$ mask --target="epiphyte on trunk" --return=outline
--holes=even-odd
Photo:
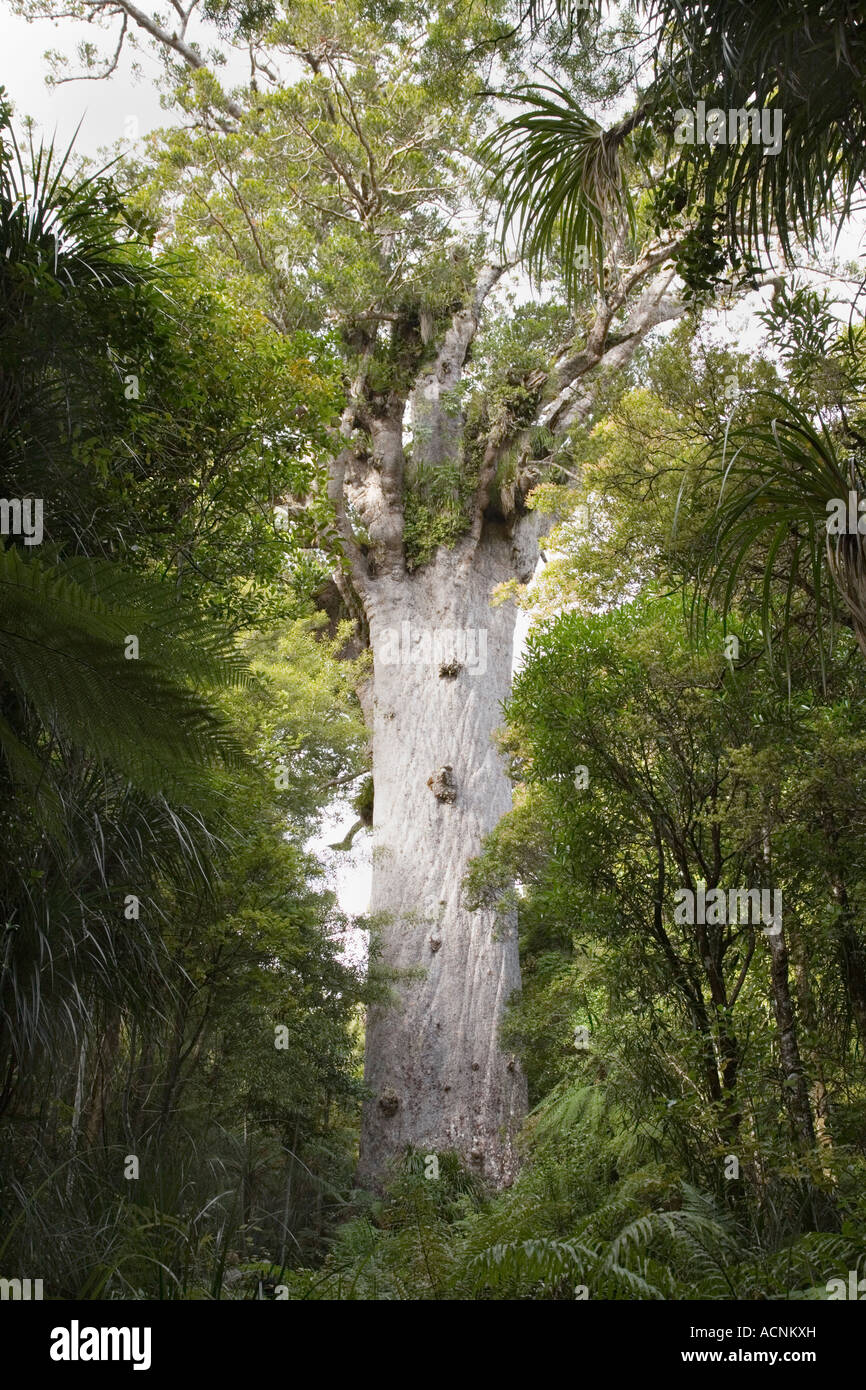
[[[457,794],[456,783],[451,765],[445,765],[435,771],[426,783],[432,790],[437,799],[442,802],[453,803],[456,799]]]

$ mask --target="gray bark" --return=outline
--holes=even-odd
[[[374,663],[372,705],[375,782],[372,915],[380,915],[380,962],[391,982],[392,1001],[368,1009],[365,1078],[373,1094],[363,1109],[360,1178],[374,1178],[409,1145],[423,1151],[456,1150],[472,1168],[497,1185],[510,1183],[516,1168],[514,1140],[526,1110],[526,1085],[516,1059],[500,1050],[499,1031],[506,1005],[520,987],[516,916],[464,906],[462,877],[486,836],[511,806],[511,789],[502,758],[493,741],[511,681],[516,611],[513,602],[490,608],[490,589],[511,576],[530,577],[537,543],[530,525],[509,536],[505,528],[485,534],[470,563],[466,545],[439,551],[434,562],[416,575],[383,579],[366,601]]]
[[[361,367],[342,420],[344,447],[334,458],[329,487],[339,533],[373,652],[374,674],[362,700],[373,746],[374,794],[372,915],[377,963],[390,987],[390,998],[367,1009],[365,1084],[371,1094],[363,1109],[358,1180],[376,1185],[407,1147],[422,1152],[455,1151],[468,1166],[496,1186],[510,1185],[517,1167],[515,1140],[526,1112],[526,1084],[516,1058],[503,1052],[499,1035],[505,1011],[520,985],[516,915],[466,907],[461,880],[484,839],[511,806],[510,784],[494,738],[511,685],[516,614],[513,601],[491,608],[491,589],[512,578],[525,583],[534,571],[543,521],[535,512],[497,522],[488,504],[499,459],[516,441],[492,422],[467,535],[453,549],[441,548],[433,561],[413,573],[404,564],[402,498],[407,472],[400,420],[409,405],[414,426],[413,462],[434,466],[460,461],[464,423],[454,397],[486,297],[502,269],[485,267],[471,303],[453,317],[434,360],[421,371],[408,400],[370,398]],[[673,272],[666,271],[644,287],[616,344],[605,341],[617,306],[606,303],[582,354],[565,355],[549,374],[538,373],[539,419],[561,434],[590,411],[597,384],[584,379],[621,368],[652,326],[683,311],[667,292]],[[371,546],[360,554],[346,503],[363,518]],[[654,254],[630,272],[629,288],[659,267]],[[370,446],[357,452],[352,432],[361,429]]]

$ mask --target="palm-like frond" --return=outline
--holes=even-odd
[[[51,144],[31,149],[26,163],[12,127],[4,125],[0,139],[0,252],[7,262],[19,268],[18,279],[22,280],[21,270],[27,266],[33,275],[43,268],[60,285],[75,290],[88,285],[104,290],[120,285],[131,285],[153,277],[148,267],[122,256],[115,223],[121,205],[103,169],[71,181],[68,171],[73,145],[60,155]]]
[[[671,93],[675,93],[674,106],[692,107],[698,98],[726,111],[746,107],[776,109],[782,115],[782,143],[778,153],[768,154],[761,144],[682,146],[678,166],[688,177],[692,196],[722,207],[731,244],[750,252],[776,232],[790,260],[795,236],[810,240],[816,235],[822,217],[847,218],[866,169],[866,36],[859,7],[848,0],[802,0],[796,6],[776,0],[654,0],[649,12],[667,38],[658,80],[648,97],[659,117],[672,114]]]
[[[555,84],[520,88],[513,95],[528,107],[494,132],[482,146],[482,155],[497,168],[505,186],[501,215],[503,231],[514,230],[521,254],[532,274],[540,278],[552,252],[558,255],[571,291],[591,277],[600,282],[603,276],[605,249],[612,225],[634,222],[634,209],[620,159],[620,148],[633,127],[627,121],[607,132],[581,109],[564,87]]]
[[[76,475],[76,445],[100,430],[100,394],[89,385],[105,361],[106,323],[123,343],[129,331],[143,339],[150,321],[140,314],[139,288],[164,283],[144,252],[126,246],[119,203],[105,178],[70,179],[69,152],[58,158],[51,147],[31,150],[29,168],[0,111],[0,438],[9,481],[21,496],[41,495],[56,545],[44,540],[37,550],[4,539],[0,554],[0,830],[8,847],[0,878],[0,1109],[32,1072],[32,1063],[84,1053],[101,1015],[149,1020],[168,1007],[181,974],[165,942],[166,915],[176,898],[192,900],[209,890],[223,770],[239,766],[242,755],[218,700],[219,690],[247,683],[247,669],[231,636],[167,584],[107,562],[63,553],[71,537],[57,521]],[[140,920],[125,917],[127,894],[138,900]]]
[[[585,1283],[585,1277],[597,1264],[597,1251],[576,1241],[538,1238],[524,1241],[499,1243],[481,1252],[468,1263],[467,1272],[471,1285],[477,1290],[484,1288],[496,1289],[517,1284],[527,1286],[539,1283],[554,1285],[565,1279]]]
[[[862,495],[863,477],[856,458],[840,456],[834,437],[822,422],[816,426],[794,402],[776,393],[759,393],[754,401],[767,409],[767,422],[731,429],[714,442],[709,453],[710,478],[719,488],[718,505],[705,533],[712,553],[699,570],[693,618],[700,602],[716,602],[726,618],[734,602],[747,559],[760,547],[763,558],[761,601],[764,633],[769,644],[772,629],[771,602],[778,581],[777,562],[782,558],[788,573],[783,622],[788,623],[797,579],[808,584],[816,610],[823,664],[823,634],[841,599],[850,614],[859,642],[866,652],[866,539],[860,533],[832,535],[827,530],[828,502],[847,501],[850,490]]]
[[[724,1268],[737,1249],[733,1237],[720,1213],[685,1184],[682,1188],[682,1210],[642,1212],[634,1216],[635,1198],[627,1189],[581,1222],[574,1234],[565,1239],[546,1238],[500,1242],[469,1258],[465,1270],[471,1289],[519,1289],[525,1292],[540,1284],[547,1292],[570,1297],[573,1284],[585,1285],[591,1298],[658,1300],[713,1289],[713,1296],[730,1296],[731,1290]]]
[[[25,707],[31,708],[47,733],[64,740],[122,772],[141,790],[153,794],[189,794],[195,777],[211,763],[238,757],[238,750],[218,709],[202,694],[202,685],[239,684],[247,679],[243,662],[231,641],[205,621],[168,604],[165,594],[109,566],[95,567],[82,560],[48,565],[37,559],[27,559],[12,546],[0,553],[0,677]],[[7,725],[2,743],[11,769],[32,770],[32,749],[29,755]],[[138,640],[139,657],[126,657],[127,638]]]
[[[562,256],[564,274],[573,286],[581,278],[575,250],[585,245],[600,279],[603,260],[603,232],[609,215],[631,211],[618,155],[632,131],[651,122],[667,145],[668,171],[677,187],[677,211],[720,218],[732,254],[751,256],[776,233],[787,260],[793,260],[795,239],[815,240],[825,217],[840,222],[849,216],[866,174],[866,31],[858,5],[850,0],[802,0],[797,5],[773,0],[645,0],[646,35],[660,38],[655,78],[631,114],[606,133],[580,109],[573,95],[559,85],[521,88],[510,94],[530,107],[527,112],[505,122],[485,143],[485,154],[504,180],[503,224],[517,227],[521,250],[536,273],[552,251]],[[694,110],[698,101],[723,110],[764,109],[782,114],[781,143],[771,154],[762,142],[684,144],[673,151],[678,109]],[[532,27],[580,18],[581,8],[562,0],[531,4],[527,19]],[[594,3],[586,11],[594,20],[602,7]]]
[[[5,931],[0,948],[0,1038],[5,1066],[25,1076],[32,1056],[83,1045],[99,1001],[145,1018],[169,1004],[176,978],[162,940],[165,884],[185,885],[187,893],[206,890],[206,866],[214,851],[216,769],[242,760],[230,730],[209,690],[248,679],[230,640],[201,618],[170,605],[162,588],[82,560],[47,564],[11,548],[0,551],[0,781],[4,789],[3,833],[14,838],[16,853],[0,876]],[[142,920],[129,923],[123,915],[127,893],[139,899]],[[138,637],[139,659],[126,659],[127,639]]]

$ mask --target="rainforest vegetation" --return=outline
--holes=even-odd
[[[0,1276],[45,1280],[45,1298],[103,1300],[828,1300],[851,1269],[866,1278],[866,551],[858,517],[866,486],[866,337],[863,289],[866,18],[855,0],[527,0],[192,0],[150,14],[123,0],[13,0],[19,16],[59,19],[48,77],[133,85],[129,53],[156,53],[166,124],[134,142],[106,129],[104,159],[35,130],[21,101],[0,93]],[[367,845],[373,865],[369,912],[349,915],[326,868]],[[325,855],[335,814],[353,828]]]

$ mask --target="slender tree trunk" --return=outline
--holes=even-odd
[[[825,862],[825,869],[839,913],[834,928],[839,950],[841,970],[861,1048],[866,1050],[866,954],[851,907],[844,872],[844,862],[840,853],[838,832],[832,810],[827,809],[822,816],[822,826],[829,850]]]
[[[790,993],[788,969],[788,953],[781,930],[777,935],[767,935],[771,961],[771,986],[779,1040],[779,1051],[786,1105],[797,1137],[804,1144],[811,1147],[816,1143],[808,1087],[801,1060],[797,1039],[793,1001]]]
[[[91,1093],[87,1107],[87,1117],[85,1127],[87,1147],[95,1146],[101,1134],[105,1133],[106,1112],[120,1036],[120,1012],[113,1012],[98,1041]]]
[[[778,1032],[780,1061],[782,1071],[784,1098],[793,1129],[800,1143],[810,1148],[815,1145],[815,1133],[808,1086],[799,1049],[794,1005],[790,989],[787,948],[781,923],[778,928],[766,932],[770,956],[771,991]],[[770,838],[769,831],[764,831],[764,864],[768,881],[772,889]]]
[[[831,877],[833,897],[840,910],[836,930],[843,976],[861,1048],[866,1050],[866,955],[853,916],[846,886],[841,874],[834,870]]]
[[[810,1072],[813,1078],[810,1090],[811,1105],[814,1114],[816,1139],[822,1154],[822,1166],[826,1176],[833,1181],[833,1175],[829,1160],[833,1146],[830,1128],[830,1102],[827,1089],[822,1058],[817,1043],[819,1028],[805,945],[800,931],[795,927],[789,932],[790,954],[794,967],[799,1012],[803,1023],[806,1053]]]
[[[462,880],[469,861],[512,802],[503,760],[492,741],[511,682],[516,609],[511,601],[491,609],[490,590],[499,582],[531,567],[534,536],[528,553],[502,529],[484,537],[469,566],[462,546],[439,552],[435,561],[416,575],[382,580],[367,603],[374,668],[371,712],[375,777],[372,914],[380,914],[381,963],[390,978],[393,1000],[368,1010],[365,1081],[374,1093],[363,1114],[360,1176],[372,1178],[408,1146],[423,1150],[456,1150],[469,1165],[495,1184],[509,1184],[515,1170],[514,1137],[526,1110],[526,1084],[516,1061],[500,1050],[498,1035],[506,1006],[520,984],[516,919],[485,909],[469,911],[463,903]]]
[[[76,1074],[76,1083],[70,1129],[69,1153],[70,1157],[67,1174],[66,1188],[67,1196],[71,1194],[76,1166],[74,1161],[77,1155],[83,1105],[88,1047],[88,1041],[86,1034],[82,1039],[79,1050]]]

